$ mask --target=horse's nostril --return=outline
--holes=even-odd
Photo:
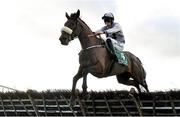
[[[64,40],[60,40],[61,44],[64,45],[68,45],[68,42]]]

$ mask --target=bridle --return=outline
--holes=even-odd
[[[72,29],[66,26],[64,26],[61,30],[61,32],[63,32],[67,33],[70,37],[69,39],[68,37],[68,41],[74,40],[73,39],[77,36],[73,36],[75,35],[74,32],[74,31],[77,27],[77,22],[76,20],[76,24],[74,28]]]
[[[72,29],[66,26],[64,26],[61,30],[61,31],[66,33],[72,38],[68,38],[68,41],[70,41],[74,39],[75,38],[74,34],[75,36],[74,31],[77,27],[77,23],[78,21],[81,22],[79,21],[81,20],[77,19],[75,27]],[[88,47],[84,49],[81,50],[83,51],[95,48],[106,47],[103,45],[97,44],[99,45],[93,45]]]

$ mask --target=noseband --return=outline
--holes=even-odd
[[[60,30],[63,31],[70,35],[72,34],[73,30],[66,26],[65,26]]]
[[[61,30],[61,31],[66,33],[72,38],[68,40],[71,41],[72,40],[76,37],[74,35],[76,34],[73,33],[74,31],[77,27],[77,20],[76,22],[76,26],[72,29],[66,26],[64,26]]]

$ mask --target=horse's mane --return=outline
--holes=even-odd
[[[93,33],[89,26],[79,17],[78,18],[76,13],[71,13],[70,18],[76,20],[76,19],[80,21],[80,23],[83,23],[81,24],[85,26],[87,30],[91,31]],[[98,37],[97,36],[98,43],[104,45],[105,43],[103,39]]]
[[[92,31],[88,25],[80,18],[78,19],[85,25],[86,25],[87,28],[91,31]]]

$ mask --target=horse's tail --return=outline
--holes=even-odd
[[[141,71],[142,71],[141,77],[145,79],[144,80],[146,79],[146,72],[141,61],[138,57],[136,57],[139,62],[140,66],[139,64],[140,70]]]
[[[147,92],[149,92],[147,83],[146,82],[146,72],[140,59],[133,54],[129,52],[127,52],[127,53],[129,60],[130,62],[131,60],[131,66],[132,74],[134,77],[133,76],[134,79],[137,83],[145,88]]]
[[[126,51],[126,55],[127,54],[130,61],[131,61],[132,69],[133,72],[132,72],[134,75],[136,77],[140,80],[145,80],[146,76],[146,72],[140,59],[130,52]]]
[[[141,85],[145,88],[148,93],[149,91],[148,86],[146,82],[146,72],[140,59],[137,57],[137,59],[141,65],[139,65],[140,69],[141,73],[140,71],[141,74],[139,74],[141,78],[142,82],[141,81],[142,84]]]
[[[149,91],[148,86],[146,82],[146,72],[140,59],[130,52],[127,51],[125,52],[128,57],[129,64],[130,70],[131,68],[131,73],[132,77],[137,84],[138,82],[138,86],[140,89],[140,85],[144,87],[148,93]]]

